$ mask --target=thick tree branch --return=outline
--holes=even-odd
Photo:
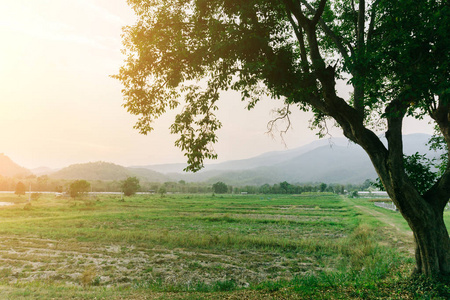
[[[325,3],[326,5],[327,0],[321,0],[321,3],[320,1],[319,6],[311,22],[314,27],[319,21],[320,20],[325,8]]]
[[[290,14],[294,15],[301,27],[306,28],[311,22],[303,13],[301,10],[301,7],[299,3],[294,3],[294,1],[290,0],[283,0],[283,2],[288,10]]]
[[[354,22],[355,34],[356,35],[358,34],[357,30],[358,24],[358,19],[356,11],[355,3],[354,0],[352,0],[351,3],[351,7],[354,18]]]
[[[352,71],[353,78],[354,92],[354,107],[358,112],[363,119],[364,117],[364,108],[365,86],[365,71],[361,63],[364,59],[365,55],[365,38],[364,34],[365,24],[365,0],[360,0],[359,3],[356,32],[357,32],[356,51],[357,61],[360,63],[357,63]]]
[[[439,100],[437,108],[432,112],[431,117],[435,120],[439,127],[447,144],[447,145],[450,149],[450,103],[440,98],[439,99]]]
[[[427,191],[424,196],[428,201],[437,201],[439,207],[443,209],[449,200],[450,196],[450,164],[448,164],[446,170],[439,180],[436,183],[436,184]],[[447,154],[449,159],[450,157],[450,104],[440,99],[438,106],[430,115],[436,122],[443,136],[447,146]]]
[[[300,55],[302,63],[302,68],[303,72],[308,73],[309,73],[309,64],[307,59],[307,55],[306,48],[303,35],[303,28],[296,23],[292,17],[291,13],[287,12],[288,17],[291,24],[293,28],[300,46]]]
[[[386,109],[385,114],[387,120],[388,126],[388,130],[386,133],[386,138],[388,143],[389,159],[392,165],[391,169],[397,172],[401,172],[401,174],[391,174],[399,179],[404,174],[403,159],[402,129],[403,119],[406,113],[406,106],[402,104],[402,102],[399,98],[389,103]]]
[[[359,3],[358,13],[357,32],[357,47],[358,51],[359,51],[363,50],[365,37],[364,35],[365,33],[364,28],[365,30],[365,2],[364,0],[360,0]]]
[[[349,55],[347,50],[344,45],[342,38],[335,34],[333,30],[327,25],[323,19],[324,18],[320,18],[319,20],[319,24],[327,36],[334,42],[340,53],[345,59],[349,59]],[[316,13],[313,7],[305,0],[300,0],[300,1],[312,14],[316,14]],[[346,45],[350,51],[350,53],[353,53],[353,48],[350,43],[346,43]]]
[[[376,0],[373,4],[371,8],[371,13],[369,26],[367,36],[367,46],[369,47],[372,40],[372,36],[374,31],[376,14],[376,10],[379,2],[380,2],[380,0]]]
[[[423,196],[430,204],[432,202],[437,203],[438,209],[443,210],[447,204],[449,200],[450,196],[450,169],[448,166],[447,169],[441,177]]]

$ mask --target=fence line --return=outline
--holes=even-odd
[[[398,211],[398,210],[394,203],[390,202],[374,202],[374,204],[375,206],[387,209],[394,211]],[[445,207],[446,210],[449,210],[450,208],[450,203],[448,203]]]
[[[396,204],[384,202],[374,202],[375,206],[387,209],[394,211],[398,211],[397,207],[394,205]]]

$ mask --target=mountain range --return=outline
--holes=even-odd
[[[134,175],[144,181],[157,182],[176,181],[183,180],[187,182],[213,182],[222,181],[231,185],[261,185],[266,183],[271,184],[287,181],[291,183],[321,182],[330,183],[362,183],[367,179],[374,180],[377,176],[367,154],[358,146],[343,138],[333,138],[320,140],[301,147],[289,150],[264,153],[258,156],[246,159],[228,161],[221,163],[206,165],[204,169],[196,173],[183,173],[186,164],[160,164],[140,166],[125,167],[105,162],[97,162],[82,164],[75,164],[51,173],[48,169],[39,169],[40,174],[47,173],[49,177],[61,179],[112,180],[122,180]],[[426,144],[431,136],[424,134],[405,135],[403,141],[405,154],[410,155],[416,152],[427,153],[431,156],[436,156],[435,152],[430,152]],[[12,176],[10,171],[5,175],[0,155],[0,175]]]
[[[25,168],[20,166],[11,160],[9,157],[2,153],[0,153],[0,176],[9,177],[17,176],[20,177],[25,177],[33,174],[31,171]]]

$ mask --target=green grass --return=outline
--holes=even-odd
[[[16,202],[13,206],[0,208],[0,298],[33,298],[135,299],[278,299],[316,298],[337,299],[366,299],[389,296],[393,299],[415,298],[423,294],[424,287],[410,288],[408,276],[412,268],[411,241],[407,236],[395,234],[383,221],[388,221],[405,230],[405,223],[398,214],[377,208],[369,201],[362,199],[348,199],[332,194],[313,194],[268,196],[244,195],[211,196],[207,195],[168,195],[164,197],[152,195],[130,197],[122,201],[118,196],[105,196],[76,200],[45,195],[27,205],[27,198],[0,193],[0,201]],[[425,295],[436,297],[444,295],[447,288],[444,284],[436,295],[428,291]],[[367,212],[378,212],[377,216]]]

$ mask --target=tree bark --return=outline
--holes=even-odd
[[[415,255],[416,261],[416,265],[414,273],[432,277],[438,275],[450,275],[450,238],[443,219],[443,209],[438,208],[426,203],[424,199],[420,197],[410,202],[422,202],[420,206],[428,207],[419,213],[416,212],[411,214],[407,212],[406,213],[399,209],[403,216],[407,221],[414,234],[416,249]]]

